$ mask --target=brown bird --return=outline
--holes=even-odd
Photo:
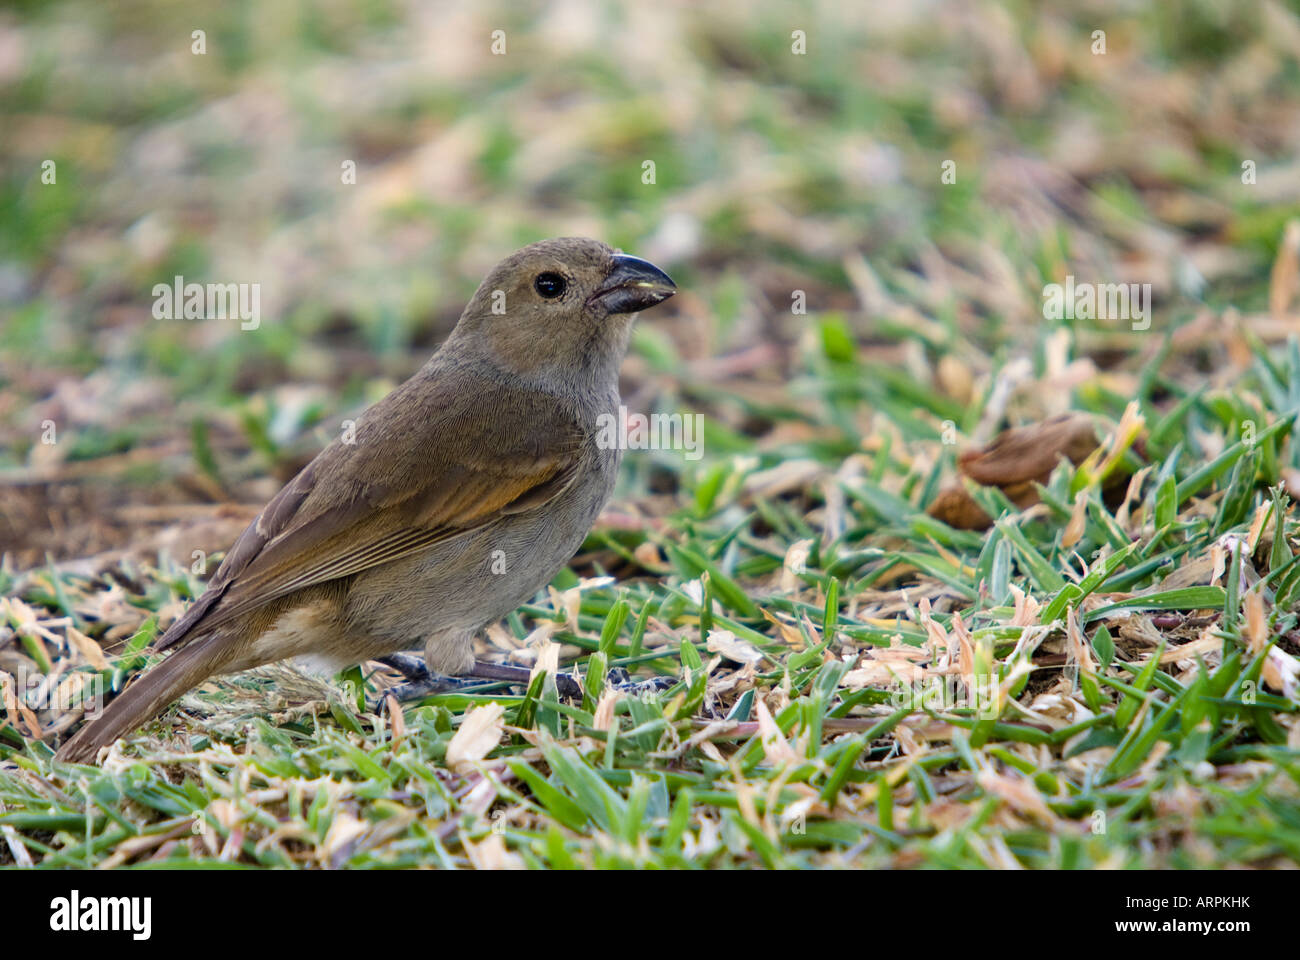
[[[232,546],[204,593],[165,633],[155,648],[175,652],[137,679],[57,752],[61,761],[92,762],[101,748],[134,730],[210,675],[232,673],[291,657],[303,657],[330,671],[423,645],[425,665],[434,674],[515,677],[521,671],[475,663],[470,646],[475,633],[533,596],[574,555],[612,491],[622,452],[599,442],[601,415],[618,416],[618,372],[627,349],[634,313],[659,303],[675,293],[673,281],[654,265],[587,238],[561,238],[530,244],[495,266],[477,290],[448,339],[418,373],[359,416],[354,435],[334,440],[273,498]],[[409,659],[389,661],[416,676]]]

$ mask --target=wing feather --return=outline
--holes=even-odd
[[[577,476],[586,434],[576,417],[559,407],[555,399],[463,375],[409,381],[362,415],[353,445],[336,440],[284,487],[237,540],[205,592],[159,641],[160,650],[229,622],[289,593],[363,572],[482,527],[506,515],[539,507],[566,489]]]

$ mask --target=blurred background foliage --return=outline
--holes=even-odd
[[[943,418],[982,440],[1004,421],[1060,412],[1076,388],[1112,397],[1116,416],[1135,373],[1180,325],[1201,329],[1183,373],[1228,383],[1237,371],[1212,333],[1226,308],[1262,318],[1255,334],[1276,340],[1286,321],[1268,315],[1268,275],[1287,220],[1300,214],[1300,16],[1282,2],[1006,2],[618,4],[592,0],[539,3],[290,2],[17,3],[0,16],[0,468],[25,480],[0,519],[0,543],[36,563],[47,549],[72,557],[120,543],[111,510],[124,502],[260,501],[353,412],[411,373],[439,343],[487,267],[523,243],[549,235],[591,234],[662,264],[684,293],[641,325],[623,391],[643,409],[706,409],[712,455],[748,449],[785,415],[831,426],[832,449],[855,450],[879,413],[905,421],[907,436],[936,437]],[[1044,321],[1041,288],[1070,274],[1096,282],[1151,282],[1158,316],[1147,334],[1099,321]],[[179,274],[188,282],[260,283],[263,324],[253,332],[230,320],[155,319],[151,289]],[[1034,365],[1006,409],[987,410],[985,389],[1017,355]],[[100,459],[93,491],[35,482],[79,477],[68,463]],[[630,466],[626,489],[655,488],[654,456]],[[849,386],[827,386],[837,348],[851,364]],[[854,404],[828,411],[821,401],[848,389]],[[40,444],[43,421],[58,424],[59,444]],[[1050,345],[1057,328],[1068,328],[1068,357]],[[793,290],[806,292],[808,314],[791,313]],[[41,182],[44,161],[55,161],[56,184]],[[808,439],[785,434],[760,452]],[[944,162],[953,161],[956,183],[940,182]],[[491,52],[495,30],[504,31],[505,54]]]

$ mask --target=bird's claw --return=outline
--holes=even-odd
[[[389,694],[400,702],[419,700],[434,694],[454,691],[496,683],[508,683],[520,685],[527,689],[531,681],[531,668],[518,665],[475,661],[468,675],[457,677],[447,676],[430,671],[422,658],[411,654],[397,653],[376,660],[399,673],[409,682],[387,689],[376,709],[382,712]],[[583,692],[581,684],[571,674],[557,673],[554,678],[557,692],[562,698],[573,700],[581,699]]]
[[[368,704],[373,712],[380,715],[386,714],[390,697],[400,704],[424,699],[435,694],[452,692],[483,684],[481,681],[466,678],[445,676],[426,671],[423,678],[394,686],[381,691],[376,702]]]
[[[476,661],[468,675],[461,677],[446,676],[429,671],[421,657],[400,653],[380,658],[379,662],[402,674],[408,682],[385,690],[375,708],[376,712],[383,713],[390,695],[400,703],[420,700],[435,694],[461,690],[494,682],[516,684],[528,688],[531,678],[531,670],[525,666]],[[676,681],[672,678],[660,676],[634,680],[625,668],[616,665],[606,672],[606,686],[632,696],[663,692],[672,687]],[[579,700],[583,695],[583,687],[572,674],[556,672],[554,679],[558,695],[567,700]]]
[[[606,679],[608,685],[613,689],[630,696],[638,697],[646,694],[663,692],[671,688],[676,682],[672,677],[658,676],[633,680],[624,668],[614,667],[607,672]]]

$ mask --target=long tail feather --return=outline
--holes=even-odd
[[[56,759],[76,763],[93,763],[101,749],[134,730],[155,716],[174,700],[221,668],[214,658],[214,642],[209,639],[196,642],[180,649],[131,683],[100,713],[57,750]]]

